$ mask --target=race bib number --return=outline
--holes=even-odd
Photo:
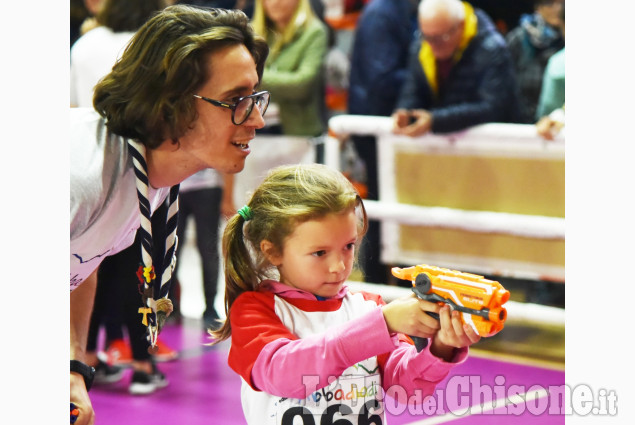
[[[384,419],[383,396],[379,374],[358,376],[343,376],[328,386],[311,394],[308,398],[303,400],[291,399],[282,399],[276,402],[276,423],[283,425],[381,425],[385,423]]]

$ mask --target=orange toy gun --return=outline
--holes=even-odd
[[[481,336],[488,337],[494,335],[503,329],[507,314],[506,310],[502,305],[509,300],[510,293],[499,282],[486,279],[482,276],[422,264],[406,268],[392,267],[392,274],[398,278],[411,281],[413,285],[412,291],[420,298],[429,301],[447,304],[453,309],[460,312],[461,321],[468,324]],[[432,317],[439,318],[438,314],[428,312]]]

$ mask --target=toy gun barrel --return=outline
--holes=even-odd
[[[461,312],[461,319],[463,323],[468,323],[480,336],[491,336],[502,330],[507,316],[507,311],[502,305],[509,299],[510,293],[498,282],[486,279],[482,276],[426,265],[419,265],[402,269],[396,267],[392,269],[392,274],[400,279],[411,280],[413,285],[413,291],[419,298],[434,302],[449,304],[452,309]]]

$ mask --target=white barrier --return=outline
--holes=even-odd
[[[382,262],[389,264],[406,264],[422,260],[421,252],[399,249],[400,225],[423,226],[427,228],[444,229],[482,235],[500,235],[537,240],[544,244],[554,241],[565,241],[565,222],[563,217],[559,216],[517,212],[473,210],[436,205],[416,205],[399,202],[397,198],[397,154],[402,159],[411,155],[448,159],[464,164],[467,157],[474,162],[479,160],[515,163],[524,161],[534,164],[558,164],[559,172],[564,161],[564,131],[553,141],[547,141],[539,137],[533,125],[491,123],[477,126],[455,133],[439,135],[431,134],[416,138],[395,135],[392,131],[392,119],[388,117],[341,115],[329,119],[329,136],[325,143],[325,163],[340,169],[340,145],[349,135],[375,135],[377,142],[379,201],[365,201],[369,217],[382,221]],[[425,253],[426,262],[445,267],[468,270],[480,273],[535,279],[546,278],[557,281],[564,281],[564,265],[546,262],[506,259],[475,255],[457,255],[433,251]],[[521,184],[531,184],[533,175],[521,176]],[[492,177],[506,179],[499,170],[485,169],[484,172],[499,173]],[[469,183],[456,176],[457,187]],[[420,182],[414,180],[412,190],[420,190]],[[565,181],[553,181],[554,186],[563,187]],[[528,188],[518,187],[519,192]]]
[[[369,218],[380,220],[390,220],[404,224],[454,228],[463,230],[496,233],[503,233],[521,236],[550,239],[564,239],[565,235],[564,220],[556,217],[534,216],[506,213],[479,211],[468,211],[442,207],[426,207],[382,201],[365,200],[364,202]]]

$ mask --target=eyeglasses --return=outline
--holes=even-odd
[[[434,44],[436,45],[445,43],[449,41],[453,34],[459,26],[459,22],[453,26],[446,32],[442,34],[436,35],[427,35],[420,33],[424,40],[430,44]]]
[[[203,100],[215,106],[231,109],[232,113],[231,117],[233,124],[240,125],[248,119],[253,109],[254,105],[259,109],[260,115],[264,117],[266,111],[270,100],[270,92],[266,91],[261,91],[250,95],[238,98],[235,103],[231,103],[223,102],[198,95],[194,94],[193,96]]]

